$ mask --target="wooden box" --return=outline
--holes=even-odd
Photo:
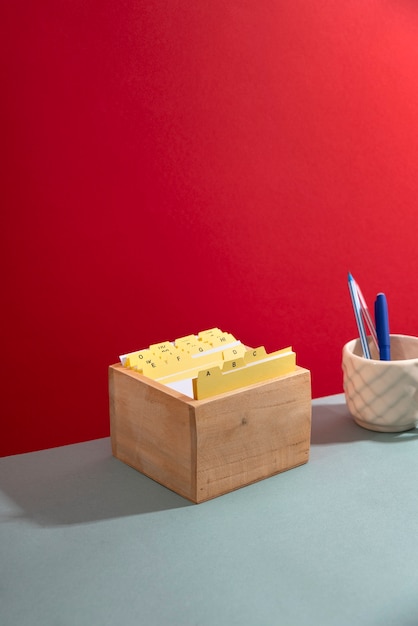
[[[307,462],[309,457],[311,416],[311,394],[310,371],[299,367],[291,374],[202,400],[194,400],[119,364],[109,367],[110,424],[113,456],[191,501],[199,503]]]

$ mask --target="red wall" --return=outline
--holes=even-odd
[[[340,354],[343,343],[357,334],[345,279],[350,269],[371,304],[377,291],[387,291],[393,332],[418,333],[417,173],[418,157],[418,10],[410,0],[376,2],[288,0],[213,0],[209,2],[162,0],[90,0],[69,2],[16,0],[1,7],[3,29],[2,164],[2,402],[0,454],[11,454],[108,435],[107,368],[120,353],[217,325],[252,345],[264,344],[269,351],[293,344],[300,364],[312,370],[313,396],[341,392]]]

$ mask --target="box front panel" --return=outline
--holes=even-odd
[[[309,457],[311,417],[311,396],[310,373],[299,367],[296,373],[229,394],[224,394],[205,403],[196,408],[197,448],[197,501],[203,501],[307,462]]]

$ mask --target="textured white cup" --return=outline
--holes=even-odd
[[[418,337],[399,335],[391,335],[391,361],[381,361],[376,358],[364,359],[360,341],[356,339],[349,342],[344,346],[342,356],[343,379],[344,391],[348,408],[356,423],[369,430],[385,432],[400,432],[414,428],[418,422]],[[372,356],[377,357],[375,347],[370,345]]]

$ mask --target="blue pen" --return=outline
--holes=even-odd
[[[379,293],[376,298],[375,303],[375,315],[376,331],[378,339],[380,360],[390,361],[390,338],[389,323],[387,301],[384,293]]]

